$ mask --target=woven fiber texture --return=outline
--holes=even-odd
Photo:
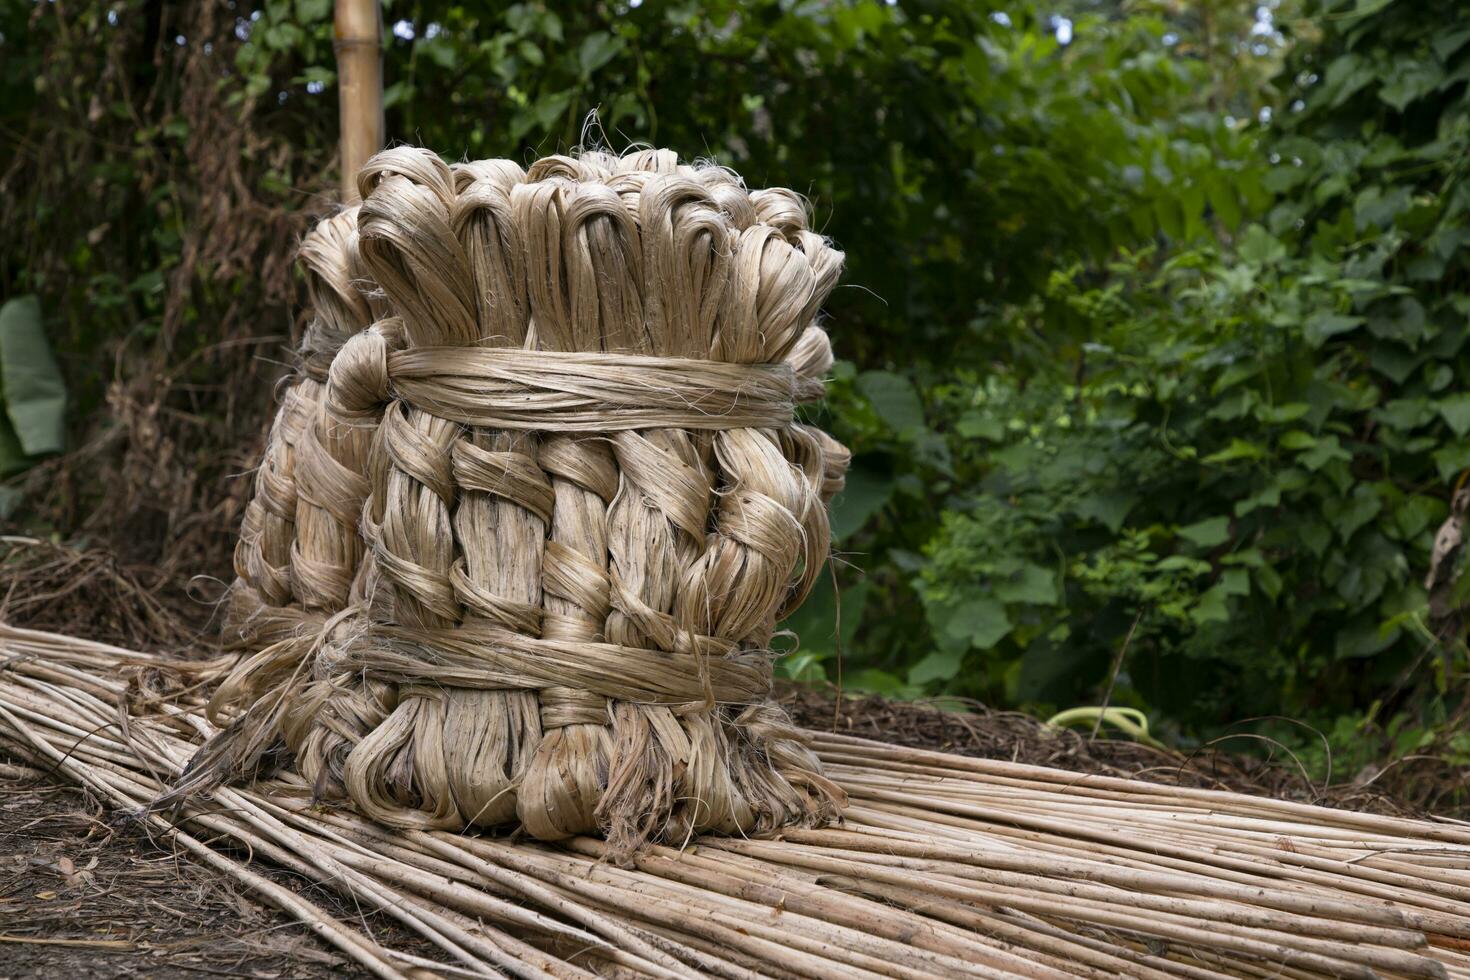
[[[830,820],[843,801],[783,712],[769,700],[773,635],[820,575],[830,546],[826,505],[842,485],[848,451],[795,416],[797,404],[820,399],[833,354],[816,315],[839,276],[843,256],[811,229],[804,201],[786,189],[749,191],[728,168],[683,165],[666,149],[545,157],[528,170],[502,159],[449,166],[428,150],[400,147],[378,154],[358,176],[363,203],[319,223],[299,251],[312,307],[296,378],[284,393],[241,529],[225,637],[250,652],[210,706],[227,731],[199,756],[185,781],[248,774],[282,745],[324,799],[350,797],[364,814],[399,827],[514,826],[544,840],[595,832],[621,850],[702,832],[745,833]]]

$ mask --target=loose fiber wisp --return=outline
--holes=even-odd
[[[828,555],[827,501],[841,488],[849,453],[826,434],[797,420],[796,405],[821,398],[832,350],[816,316],[839,275],[843,256],[811,229],[803,201],[787,189],[751,191],[727,168],[681,165],[669,150],[546,157],[525,170],[503,159],[448,166],[427,150],[395,147],[374,157],[359,175],[362,204],[321,222],[300,249],[313,309],[295,381],[284,395],[241,529],[226,639],[252,651],[210,704],[226,732],[197,757],[180,791],[250,772],[268,750],[282,746],[323,799],[350,797],[363,813],[393,825],[437,829],[518,825],[542,840],[598,833],[620,852],[705,832],[741,833],[830,820],[843,797],[770,694],[773,632],[809,591]]]

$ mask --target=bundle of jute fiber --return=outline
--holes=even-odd
[[[196,761],[182,788],[249,771],[280,745],[323,798],[349,796],[366,815],[399,826],[446,828],[518,824],[542,840],[598,832],[619,849],[706,832],[741,833],[830,819],[843,798],[770,695],[773,634],[821,574],[829,544],[826,504],[842,485],[848,451],[795,416],[797,403],[819,399],[833,354],[816,315],[840,274],[842,255],[811,229],[802,199],[788,190],[748,191],[729,169],[681,165],[670,150],[546,157],[525,170],[503,159],[448,166],[427,150],[395,147],[374,157],[359,175],[362,204],[321,223],[300,251],[313,307],[297,379],[284,395],[242,528],[226,631],[229,641],[254,651],[214,696],[210,711],[227,729]]]

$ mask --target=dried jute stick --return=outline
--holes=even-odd
[[[774,630],[810,591],[828,555],[827,503],[841,487],[849,456],[833,439],[794,418],[797,403],[818,399],[833,356],[817,312],[839,276],[843,256],[810,229],[804,202],[787,190],[751,191],[722,167],[681,165],[669,150],[548,157],[525,170],[505,160],[448,165],[427,151],[403,146],[378,154],[358,174],[362,205],[325,221],[302,248],[316,310],[299,381],[287,391],[243,529],[228,637],[253,652],[215,693],[210,715],[227,729],[200,754],[172,798],[251,772],[281,742],[321,798],[349,796],[366,815],[403,828],[442,829],[517,824],[541,840],[599,833],[623,856],[649,841],[678,841],[706,831],[734,834],[830,821],[844,797],[769,695]]]
[[[556,846],[458,831],[388,828],[351,810],[315,804],[312,785],[291,773],[184,803],[175,815],[181,844],[266,899],[277,902],[363,966],[385,977],[423,969],[449,976],[866,977],[1272,977],[1470,976],[1470,834],[1455,822],[1406,819],[913,750],[814,732],[827,771],[851,797],[840,827],[785,828],[759,838],[707,835],[679,847],[648,845],[619,864],[607,840],[577,835]],[[121,808],[165,826],[145,805],[215,731],[202,712],[204,697],[229,664],[183,662],[0,625],[0,758],[82,782]],[[238,860],[244,852],[351,897],[354,907],[380,910],[434,945],[443,962],[384,949]],[[236,841],[249,851],[220,854],[204,841]]]

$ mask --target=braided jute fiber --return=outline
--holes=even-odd
[[[820,399],[833,356],[817,312],[838,279],[843,256],[811,229],[803,200],[786,189],[751,191],[727,168],[682,165],[669,150],[545,157],[528,170],[501,159],[448,166],[427,150],[402,147],[380,153],[359,174],[362,204],[321,222],[300,248],[312,306],[296,379],[285,392],[242,526],[225,637],[248,654],[213,700],[210,712],[226,731],[200,753],[178,793],[252,773],[282,746],[324,799],[349,797],[365,814],[395,826],[454,829],[518,824],[542,840],[601,833],[623,855],[647,841],[682,841],[699,832],[748,833],[832,819],[843,798],[769,693],[776,627],[807,595],[828,557],[828,501],[841,488],[849,453],[827,435],[796,420],[797,403]]]

